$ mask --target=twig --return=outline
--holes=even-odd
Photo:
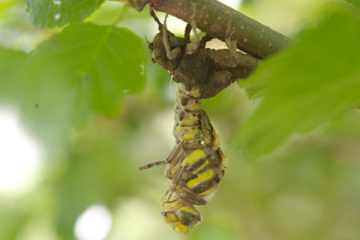
[[[287,37],[281,34],[235,10],[223,4],[216,0],[130,0],[132,5],[140,11],[147,3],[156,10],[164,12],[177,17],[189,23],[195,23],[198,28],[209,35],[224,41],[228,40],[235,41],[238,48],[257,58],[264,58],[286,47],[289,41]]]

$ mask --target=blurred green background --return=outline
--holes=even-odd
[[[226,174],[214,199],[205,207],[201,207],[204,221],[186,236],[179,235],[163,222],[160,212],[160,199],[168,184],[162,174],[162,168],[139,172],[138,167],[146,163],[166,158],[174,144],[173,137],[175,86],[167,72],[152,63],[145,42],[152,39],[157,28],[146,11],[139,13],[117,1],[84,0],[80,1],[62,0],[0,0],[0,240],[60,240],[64,239],[101,240],[141,240],[145,239],[232,240],[356,240],[360,239],[360,107],[360,17],[358,8],[346,1],[306,0],[232,0],[225,3],[294,39],[289,49],[265,61],[251,78],[233,85],[214,98],[205,100],[203,104],[219,134],[226,157]],[[168,24],[171,29],[180,33],[184,24],[172,18]]]

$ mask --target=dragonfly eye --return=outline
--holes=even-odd
[[[190,224],[191,226],[194,219],[194,216],[191,214],[187,213],[183,213],[180,218],[181,223],[184,223],[182,224],[189,226]]]
[[[200,223],[200,217],[199,213],[195,210],[191,209],[191,211],[190,211],[183,209],[179,211],[178,216],[180,220],[181,223],[187,226],[191,226],[196,225],[199,221]]]

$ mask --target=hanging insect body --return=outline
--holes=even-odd
[[[163,197],[162,212],[166,222],[172,225],[175,231],[182,233],[186,233],[195,225],[201,221],[201,215],[196,206],[205,205],[211,196],[215,191],[224,174],[224,167],[223,163],[224,157],[222,150],[220,148],[217,136],[207,114],[200,106],[201,93],[201,89],[195,86],[186,86],[182,83],[177,83],[174,136],[176,140],[176,145],[166,160],[152,163],[140,168],[145,169],[158,165],[166,164],[165,175],[170,181],[170,186]],[[158,62],[162,60],[162,64],[166,64],[173,76],[176,77],[176,69],[180,67],[182,58],[186,55],[186,48],[189,43],[189,27],[186,28],[185,39],[178,39],[163,26],[152,12],[154,18],[159,24],[160,32],[153,42],[150,47],[153,51],[153,59]]]
[[[165,174],[171,183],[169,188],[165,194],[163,201],[163,215],[166,221],[178,232],[184,233],[201,221],[201,215],[195,206],[200,205],[205,205],[216,188],[224,174],[224,170],[223,161],[224,157],[219,145],[214,129],[205,111],[200,108],[200,103],[195,91],[187,91],[182,84],[178,83],[177,90],[174,133],[176,140],[176,145],[170,155],[166,160],[146,165],[141,169],[145,169],[160,164],[167,164]]]
[[[197,205],[205,205],[209,199],[211,195],[215,192],[216,188],[224,174],[223,162],[224,156],[219,146],[215,132],[205,111],[201,109],[196,91],[187,91],[182,84],[178,84],[177,89],[177,101],[175,113],[175,124],[174,133],[176,140],[176,146],[169,159],[169,163],[166,170],[166,177],[171,180],[171,185],[165,196],[163,207],[163,214],[168,223],[172,223],[174,228],[178,232],[186,232],[193,226],[201,220],[200,214],[195,207]],[[185,213],[183,206],[177,209],[172,206],[179,204],[187,207]],[[178,213],[178,218],[173,217],[173,213]]]

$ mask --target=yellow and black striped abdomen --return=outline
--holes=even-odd
[[[204,198],[214,192],[224,173],[222,164],[223,160],[222,157],[221,150],[215,151],[208,148],[202,149],[197,149],[193,151],[183,160],[182,165],[184,166],[186,174],[183,175],[186,176],[185,182],[185,186],[192,192],[200,197]]]
[[[171,184],[165,195],[163,206],[164,208],[164,216],[167,222],[173,225],[177,232],[186,232],[193,226],[201,220],[200,213],[197,211],[196,206],[205,205],[209,199],[216,190],[219,183],[224,175],[224,170],[223,161],[224,157],[218,143],[215,131],[206,112],[200,108],[200,100],[196,90],[188,90],[181,84],[177,84],[177,102],[175,114],[175,120],[174,135],[176,139],[176,146],[165,162],[168,164],[165,173],[166,177],[170,180]]]

